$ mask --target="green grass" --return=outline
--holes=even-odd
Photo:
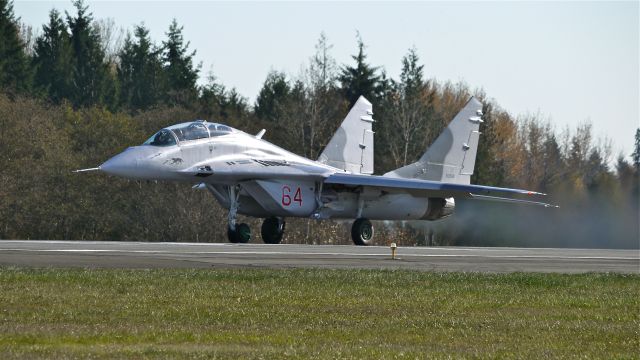
[[[78,270],[0,268],[0,358],[272,358],[370,358],[525,357],[638,358],[640,354],[640,276],[605,274],[568,275],[550,274],[480,274],[361,270]]]

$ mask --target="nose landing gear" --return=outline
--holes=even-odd
[[[261,229],[261,233],[263,240],[266,244],[279,244],[281,241],[284,233],[285,227],[285,222],[283,218],[275,217],[270,217],[265,219],[262,225]]]
[[[351,234],[354,244],[363,246],[366,245],[371,245],[373,242],[374,229],[372,223],[368,219],[364,218],[357,218],[352,227]]]
[[[246,243],[250,241],[251,237],[251,231],[250,227],[246,223],[236,224],[236,217],[239,204],[239,188],[233,186],[229,186],[229,192],[230,206],[228,218],[228,229],[227,233],[229,241],[233,243]]]

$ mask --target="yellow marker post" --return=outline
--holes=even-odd
[[[395,242],[392,242],[390,245],[392,256],[392,260],[395,260],[396,258],[396,252],[397,246]]]

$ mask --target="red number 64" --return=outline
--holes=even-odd
[[[291,189],[288,185],[284,185],[282,188],[282,195],[281,202],[283,206],[290,206],[292,202],[291,193]],[[302,206],[302,201],[301,188],[297,187],[295,192],[294,194],[293,201],[297,203],[298,203],[299,206]]]

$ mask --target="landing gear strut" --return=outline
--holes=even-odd
[[[281,241],[284,233],[285,227],[285,222],[283,218],[275,217],[270,217],[265,219],[262,225],[261,229],[261,233],[263,240],[266,244],[279,244]]]
[[[230,208],[228,218],[228,229],[227,233],[229,241],[233,243],[246,243],[250,241],[251,237],[251,229],[246,223],[236,224],[236,217],[239,204],[239,187],[235,186],[229,186],[229,192]]]
[[[351,234],[353,242],[357,245],[363,246],[372,244],[373,240],[374,230],[372,223],[368,219],[364,218],[358,218],[354,223],[351,230]]]

